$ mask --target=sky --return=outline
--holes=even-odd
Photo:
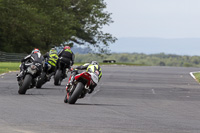
[[[124,38],[163,38],[163,40],[167,39],[188,38],[200,38],[200,0],[104,0],[107,4],[107,11],[112,14],[111,16],[114,23],[112,23],[108,26],[105,26],[103,30],[111,34],[119,39]],[[188,45],[185,45],[186,50]],[[200,44],[199,47],[200,50]],[[188,46],[189,48],[189,43]]]
[[[111,16],[114,21],[110,26],[105,27],[105,30],[111,32],[117,37],[150,37],[173,38],[200,38],[200,0],[104,0],[107,4],[107,11],[114,14]]]

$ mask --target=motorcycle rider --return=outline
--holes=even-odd
[[[36,65],[38,69],[38,73],[41,73],[42,69],[42,63],[44,58],[43,57],[41,54],[39,49],[36,48],[31,52],[32,53],[22,59],[21,62],[20,69],[20,73],[21,74],[17,75],[18,82],[19,80],[23,75],[23,71],[26,70],[27,66],[26,66],[25,62],[28,63],[32,63],[32,62]]]
[[[71,46],[65,46],[62,51],[57,55],[61,58],[63,59],[61,60],[64,60],[66,64],[68,64],[67,68],[69,68],[69,70],[74,63],[75,56],[70,47]],[[66,78],[66,68],[64,72],[65,76]]]
[[[48,72],[48,76],[47,77],[49,81],[50,79],[50,78],[54,73],[55,71],[58,58],[57,52],[55,48],[51,48],[49,52],[48,52],[44,55],[43,56],[46,60],[44,69]]]
[[[94,70],[92,71],[98,74],[97,75],[99,76],[99,82],[102,76],[102,73],[101,68],[98,62],[96,61],[91,61],[90,63],[86,63],[83,65],[75,67],[72,71],[70,82],[67,84],[66,88],[67,88],[74,82],[75,76],[75,75],[79,74],[78,71],[79,70],[86,70],[86,72]],[[94,88],[98,85],[95,83],[94,85],[90,85],[90,91],[88,92],[89,94],[93,92]]]

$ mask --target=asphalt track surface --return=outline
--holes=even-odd
[[[58,87],[53,85],[53,80],[44,85],[41,89],[32,89],[28,90],[26,95],[20,95],[17,93],[18,89],[16,78],[15,79],[16,72],[12,72],[0,76],[0,133],[200,133],[200,85],[190,76],[189,72],[194,71],[199,71],[199,68],[163,67],[148,67],[122,66],[102,66],[103,76],[101,81],[95,89],[95,92],[87,96],[83,99],[79,99],[75,105],[64,104],[63,100],[65,95],[65,90],[66,80]]]

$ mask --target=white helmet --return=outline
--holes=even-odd
[[[40,53],[40,50],[36,48],[31,52],[32,54],[36,53]]]
[[[98,65],[100,64],[96,61],[91,61],[90,64],[94,65]]]

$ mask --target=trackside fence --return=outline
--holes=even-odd
[[[22,58],[23,58],[28,54],[20,53],[9,53],[0,51],[0,62],[20,62]]]

